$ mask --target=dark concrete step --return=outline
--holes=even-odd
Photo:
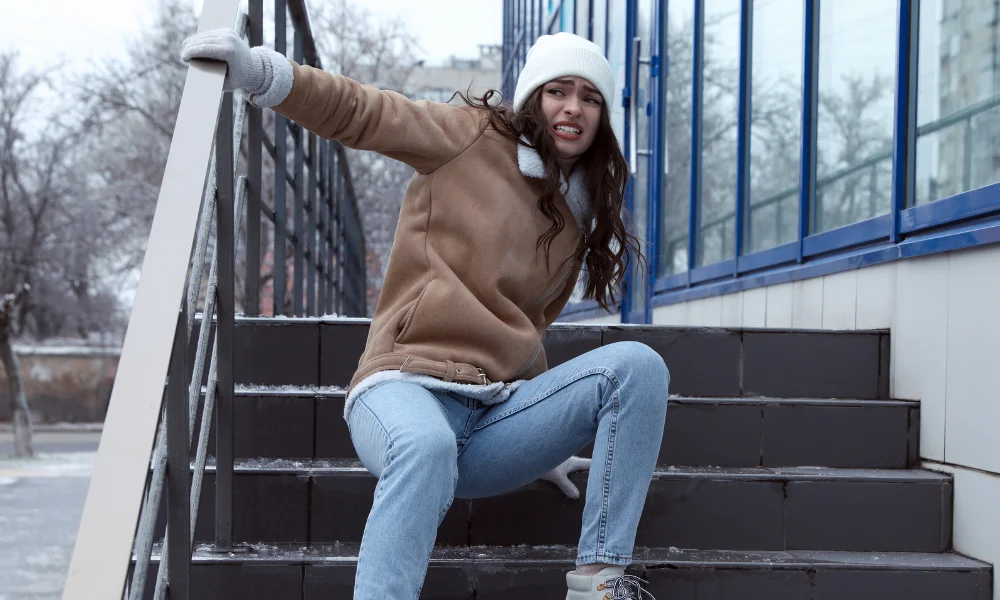
[[[544,342],[550,367],[603,345],[628,340],[644,342],[662,355],[671,372],[671,392],[686,396],[729,397],[753,396],[876,399],[888,399],[889,331],[846,332],[704,328],[672,328],[653,326],[590,326],[558,324],[549,328]],[[366,319],[307,319],[239,318],[235,333],[234,377],[238,383],[273,385],[348,385],[366,343],[370,321]]]
[[[954,554],[811,552],[748,552],[680,550],[665,548],[639,548],[629,572],[649,581],[648,590],[659,600],[989,600],[992,596],[992,570],[989,565]],[[192,568],[192,598],[216,600],[266,598],[313,600],[351,597],[358,549],[355,544],[305,546],[253,546],[238,554],[214,553],[209,546],[195,552]],[[434,551],[421,598],[440,600],[496,600],[514,597],[529,600],[550,600],[565,597],[565,572],[572,568],[576,548],[563,546],[546,548],[444,547]],[[155,578],[157,555],[150,573]]]
[[[820,466],[847,468],[906,468],[919,464],[919,403],[900,401],[672,397],[670,403],[658,465],[757,467]],[[279,387],[239,386],[235,410],[234,451],[239,458],[266,457],[296,459],[357,459],[343,416],[344,388],[291,386]],[[215,453],[213,439],[210,452]]]
[[[941,552],[951,547],[952,483],[950,476],[922,470],[866,470],[807,468],[669,468],[655,472],[637,534],[637,545],[734,550],[821,550]],[[357,461],[321,461],[253,460],[237,462],[234,480],[234,535],[236,540],[280,543],[360,542],[377,481]],[[438,543],[450,545],[546,545],[575,544],[579,536],[584,501],[568,499],[550,483],[538,481],[508,494],[491,498],[455,501],[439,530]],[[202,497],[195,539],[206,541],[213,538],[214,475],[210,467]],[[572,478],[585,495],[587,474],[577,472]]]

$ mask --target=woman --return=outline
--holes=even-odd
[[[417,102],[294,62],[268,48],[251,48],[230,30],[214,30],[186,39],[181,58],[207,58],[228,62],[226,89],[243,89],[258,106],[269,107],[323,137],[404,161],[416,170],[403,201],[388,267],[364,352],[349,387],[345,415],[358,456],[378,482],[360,550],[354,593],[357,600],[407,600],[419,597],[438,526],[455,497],[476,498],[506,493],[542,476],[570,487],[565,473],[578,466],[572,455],[593,441],[597,469],[590,469],[576,569],[567,574],[569,600],[638,598],[650,595],[623,569],[631,560],[636,530],[660,446],[667,404],[668,371],[660,356],[642,343],[626,342],[603,346],[549,370],[541,338],[572,295],[583,263],[587,265],[586,295],[608,310],[633,255],[641,256],[620,215],[628,169],[611,126],[607,104],[615,81],[609,63],[595,44],[567,32],[541,37],[529,52],[511,106],[495,106],[496,91],[463,105]]]

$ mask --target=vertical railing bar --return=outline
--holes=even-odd
[[[304,259],[304,251],[305,239],[303,223],[304,201],[304,147],[303,130],[299,127],[295,132],[294,167],[294,227],[295,239],[293,244],[294,250],[293,275],[293,315],[300,318],[303,314],[303,303],[304,295],[303,286],[305,278]],[[299,29],[295,28],[293,34],[294,56],[293,60],[302,65],[304,51],[302,35]]]
[[[316,316],[316,295],[317,223],[318,212],[317,199],[317,177],[318,159],[317,155],[318,147],[315,133],[309,133],[308,137],[309,149],[308,202],[309,209],[307,226],[306,226],[308,245],[303,249],[307,254],[307,267],[305,273],[307,278],[306,287],[306,316]]]
[[[702,105],[703,89],[705,0],[695,0],[694,17],[693,63],[692,86],[692,109],[690,194],[687,285],[691,286],[690,273],[698,263],[697,257],[699,249],[700,225],[701,218],[700,210],[702,191],[702,119],[703,109]]]
[[[218,179],[217,224],[217,251],[218,275],[216,343],[220,357],[216,412],[216,488],[215,543],[217,551],[232,548],[233,418],[233,379],[232,374],[234,322],[234,235],[233,220],[234,216],[232,140],[229,134],[232,130],[232,96],[227,93],[224,97],[220,112],[217,137],[217,148]]]
[[[313,235],[315,240],[316,256],[312,259],[317,271],[318,282],[316,304],[316,314],[325,314],[325,280],[326,270],[324,266],[325,246],[325,230],[327,221],[326,214],[326,197],[329,191],[326,179],[327,144],[326,140],[319,140],[318,145],[319,158],[316,164],[317,178],[319,182],[318,197],[314,205],[317,212],[317,228]]]
[[[286,255],[287,238],[285,234],[287,219],[286,215],[287,163],[287,122],[285,116],[275,113],[275,135],[274,139],[275,151],[275,184],[274,211],[275,219],[273,236],[274,242],[272,274],[273,304],[272,315],[284,315],[287,266]],[[274,18],[275,22],[275,50],[282,54],[286,54],[287,24],[286,0],[275,0]]]
[[[741,19],[740,42],[741,53],[739,65],[739,107],[738,120],[736,201],[734,225],[734,258],[733,277],[739,276],[739,257],[745,253],[744,243],[751,243],[752,231],[748,231],[746,227],[749,205],[752,193],[750,183],[752,108],[753,1],[741,0]]]
[[[262,145],[263,131],[262,110],[255,106],[249,106],[248,166],[249,184],[249,194],[247,206],[246,254],[245,269],[245,285],[243,309],[246,315],[254,317],[260,315],[259,281],[260,277],[260,252],[262,161]],[[249,42],[251,47],[263,45],[263,0],[249,0]]]
[[[338,167],[335,175],[337,182],[337,196],[335,200],[335,207],[337,215],[334,232],[334,245],[336,261],[335,280],[335,310],[338,315],[343,315],[343,281],[342,277],[343,265],[343,254],[341,240],[343,216],[343,199],[345,186],[342,178],[344,155],[341,147],[337,143],[337,151]]]
[[[190,546],[187,542],[190,535],[190,509],[189,500],[190,480],[188,408],[187,386],[185,380],[187,369],[186,309],[182,308],[179,314],[174,338],[170,373],[168,377],[167,410],[167,437],[168,453],[167,476],[167,503],[168,513],[165,540],[175,547],[163,563],[169,571],[168,585],[172,600],[186,600],[190,593],[190,567],[191,557]]]
[[[327,301],[329,305],[326,312],[338,314],[337,310],[337,276],[335,268],[338,264],[336,239],[337,241],[337,221],[340,217],[337,206],[337,199],[340,192],[340,180],[337,176],[337,168],[341,157],[337,152],[337,142],[330,141],[330,183],[331,187],[330,200],[330,225],[326,233],[327,242],[330,246],[330,251],[327,262],[330,273],[330,296]]]
[[[804,239],[810,234],[810,219],[820,211],[817,190],[817,139],[819,34],[820,0],[804,0],[803,71],[803,89],[801,127],[799,217],[797,253],[797,262],[802,263],[804,259]]]

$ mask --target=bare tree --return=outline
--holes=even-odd
[[[15,54],[0,55],[0,260],[5,267],[0,273],[0,293],[12,293],[22,289],[31,291],[17,297],[16,317],[11,333],[39,339],[70,335],[80,337],[112,326],[117,308],[112,286],[103,276],[100,260],[110,243],[101,228],[102,213],[89,188],[90,176],[81,160],[83,131],[59,117],[65,113],[54,107],[42,114],[33,114],[36,93],[48,83],[42,74],[18,72]]]
[[[19,362],[11,344],[11,330],[18,298],[26,292],[28,288],[23,288],[18,294],[7,294],[0,301],[0,360],[7,375],[9,391],[14,434],[14,447],[15,457],[33,456],[31,422],[29,409]]]

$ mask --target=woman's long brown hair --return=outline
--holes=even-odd
[[[592,232],[584,232],[585,242],[577,258],[586,257],[586,280],[584,298],[593,300],[604,310],[611,312],[617,296],[623,291],[625,277],[633,256],[641,263],[645,261],[637,238],[630,233],[623,219],[625,192],[629,170],[612,127],[606,98],[602,108],[599,130],[592,145],[579,159],[577,166],[586,170],[585,180],[595,211],[595,226]],[[556,161],[554,142],[548,132],[547,121],[541,108],[542,87],[539,87],[527,100],[522,110],[516,113],[509,104],[495,102],[502,95],[496,90],[488,90],[482,97],[470,99],[467,94],[457,93],[468,105],[487,111],[490,124],[496,131],[520,144],[535,149],[541,157],[546,173],[543,190],[538,202],[538,209],[553,222],[552,227],[538,239],[536,247],[545,245],[546,256],[552,243],[565,226],[565,220],[555,206],[555,199],[561,184],[560,169]]]

